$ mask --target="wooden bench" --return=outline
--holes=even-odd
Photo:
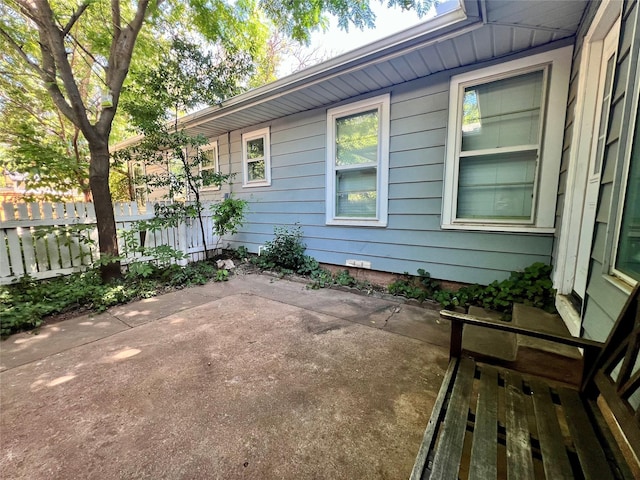
[[[411,480],[429,479],[440,480],[461,478],[475,480],[502,478],[520,480],[539,478],[553,479],[582,478],[594,480],[640,478],[638,463],[640,456],[640,362],[638,355],[640,344],[640,329],[639,286],[633,291],[605,343],[529,330],[514,325],[442,310],[441,317],[452,322],[450,362],[411,474]],[[583,349],[585,366],[580,389],[478,362],[462,353],[462,332],[465,324],[474,325],[528,335]]]

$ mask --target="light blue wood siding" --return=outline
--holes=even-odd
[[[244,132],[270,126],[272,183],[269,187],[242,188],[241,130],[218,139],[220,147],[220,163],[224,172],[231,171],[237,173],[231,189],[234,195],[250,202],[245,224],[237,235],[224,241],[222,245],[234,247],[244,245],[252,252],[257,252],[259,246],[272,239],[274,226],[299,224],[302,228],[308,254],[325,263],[344,265],[347,259],[371,261],[371,269],[396,273],[408,272],[414,275],[419,267],[429,271],[434,278],[461,282],[486,284],[507,277],[512,270],[520,270],[535,262],[551,262],[553,234],[522,234],[442,230],[440,226],[442,206],[443,176],[447,127],[450,77],[471,69],[467,67],[440,73],[371,93],[371,96],[391,92],[388,224],[387,228],[331,226],[325,226],[326,108],[321,108],[274,120],[268,124],[258,124]],[[219,198],[225,191],[207,198]],[[347,103],[367,97],[355,97]]]
[[[640,79],[637,75],[637,67],[640,38],[638,30],[640,23],[638,1],[634,0],[625,3],[621,27],[620,46],[618,53],[613,97],[609,120],[610,124],[609,128],[594,236],[589,280],[588,282],[585,315],[583,324],[586,337],[602,340],[606,338],[627,297],[629,291],[611,278],[608,264],[611,258],[611,250],[615,237],[615,221],[622,175],[625,174],[624,164],[629,155],[627,138],[632,132],[631,126],[638,122],[633,116],[635,112],[632,104],[631,91]]]

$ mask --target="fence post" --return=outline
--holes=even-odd
[[[180,251],[187,257],[180,259],[177,263],[181,266],[185,266],[190,260],[189,248],[189,244],[187,240],[187,224],[186,220],[178,221],[178,243]]]

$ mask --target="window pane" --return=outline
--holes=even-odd
[[[476,156],[460,159],[457,212],[457,218],[466,219],[527,220],[531,218],[537,154],[536,150],[512,153]]]
[[[210,149],[202,152],[201,162],[202,160],[202,169],[212,168],[216,167],[215,166],[215,162],[217,154],[217,149]]]
[[[264,138],[260,137],[262,138],[258,138],[251,140],[247,141],[247,158],[249,159],[260,158],[264,157]]]
[[[376,218],[377,185],[377,168],[362,169],[336,172],[336,217],[355,217]]]
[[[353,115],[340,118],[336,120],[336,165],[340,166],[371,163],[378,163],[378,109],[372,111],[360,113]]]
[[[606,130],[611,99],[611,83],[615,62],[615,55],[611,55],[607,62],[605,82],[604,93],[602,100],[600,116],[600,121],[594,167],[592,174],[599,174],[601,170],[602,164],[604,147],[606,143]]]
[[[625,199],[616,264],[617,269],[627,275],[635,279],[640,281],[640,155],[638,154],[640,139],[640,115],[636,120],[636,128],[627,188]]]
[[[462,151],[466,151],[523,145],[537,145],[539,141],[540,117],[544,75],[542,70],[479,85],[465,88],[463,102],[462,137]]]
[[[264,159],[256,161],[249,162],[247,166],[248,176],[248,180],[249,182],[261,180],[266,180],[265,173],[265,163]]]

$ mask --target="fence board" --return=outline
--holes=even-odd
[[[67,239],[69,247],[70,262],[72,267],[77,267],[81,265],[80,256],[80,249],[77,241],[73,232],[69,232]],[[78,216],[76,212],[75,204],[71,202],[65,203],[66,217],[69,219],[75,221],[71,224],[77,224]]]
[[[91,265],[91,256],[87,241],[88,241],[86,234],[80,237],[76,237],[78,248],[78,265]],[[84,203],[75,203],[74,205],[78,219],[81,223],[87,219],[87,213],[86,208]]]
[[[24,267],[22,257],[22,249],[17,229],[8,229],[5,230],[7,237],[7,244],[9,251],[9,256],[10,261],[12,276],[19,277],[24,275]],[[4,204],[3,207],[4,216],[7,222],[15,219],[15,212],[13,204]]]
[[[9,257],[8,255],[9,249],[7,241],[6,231],[4,229],[0,229],[0,278],[9,277],[11,276],[11,270]]]
[[[60,262],[60,255],[57,235],[55,234],[53,229],[51,229],[44,238],[49,261],[49,269],[54,271],[62,268]],[[42,215],[45,220],[55,221],[54,217],[53,206],[49,203],[44,203],[42,206]]]
[[[67,203],[19,204],[5,203],[0,210],[2,217],[0,228],[0,284],[10,283],[27,273],[36,278],[44,278],[67,274],[86,268],[99,258],[97,230],[95,226],[95,211],[92,203]],[[216,246],[217,239],[213,234],[213,222],[207,201],[202,215],[205,232],[204,239],[198,221],[194,219],[179,223],[177,227],[164,228],[154,232],[150,231],[140,237],[146,247],[167,245],[186,254],[186,259],[178,263],[183,265],[190,261],[207,258],[204,247],[205,239],[208,251]],[[118,203],[113,206],[118,231],[131,228],[135,221],[154,219],[154,205],[148,202],[143,208],[135,203]],[[134,257],[122,260],[124,265],[133,261],[149,261],[154,260],[137,252]],[[87,225],[92,227],[77,233],[67,227],[75,225]],[[121,252],[126,251],[122,235],[118,232],[118,244]],[[50,231],[43,235],[41,229],[49,227]]]
[[[32,227],[31,231],[33,238],[35,249],[37,271],[50,270],[50,267],[48,258],[46,241],[44,237],[44,233],[40,230],[38,232],[38,228],[42,229],[44,227]],[[41,220],[42,218],[39,204],[35,203],[30,203],[30,210],[31,218],[35,221]]]
[[[37,263],[35,255],[33,238],[31,228],[27,226],[24,228],[18,228],[17,231],[22,246],[22,250],[24,261],[24,269],[29,275],[38,272]],[[20,219],[29,219],[28,204],[17,204],[18,218]]]
[[[91,263],[95,262],[99,257],[99,253],[98,234],[97,227],[90,230],[89,236],[91,256]],[[87,203],[86,208],[87,218],[92,220],[93,222],[96,217],[95,214],[95,208],[93,203]]]

